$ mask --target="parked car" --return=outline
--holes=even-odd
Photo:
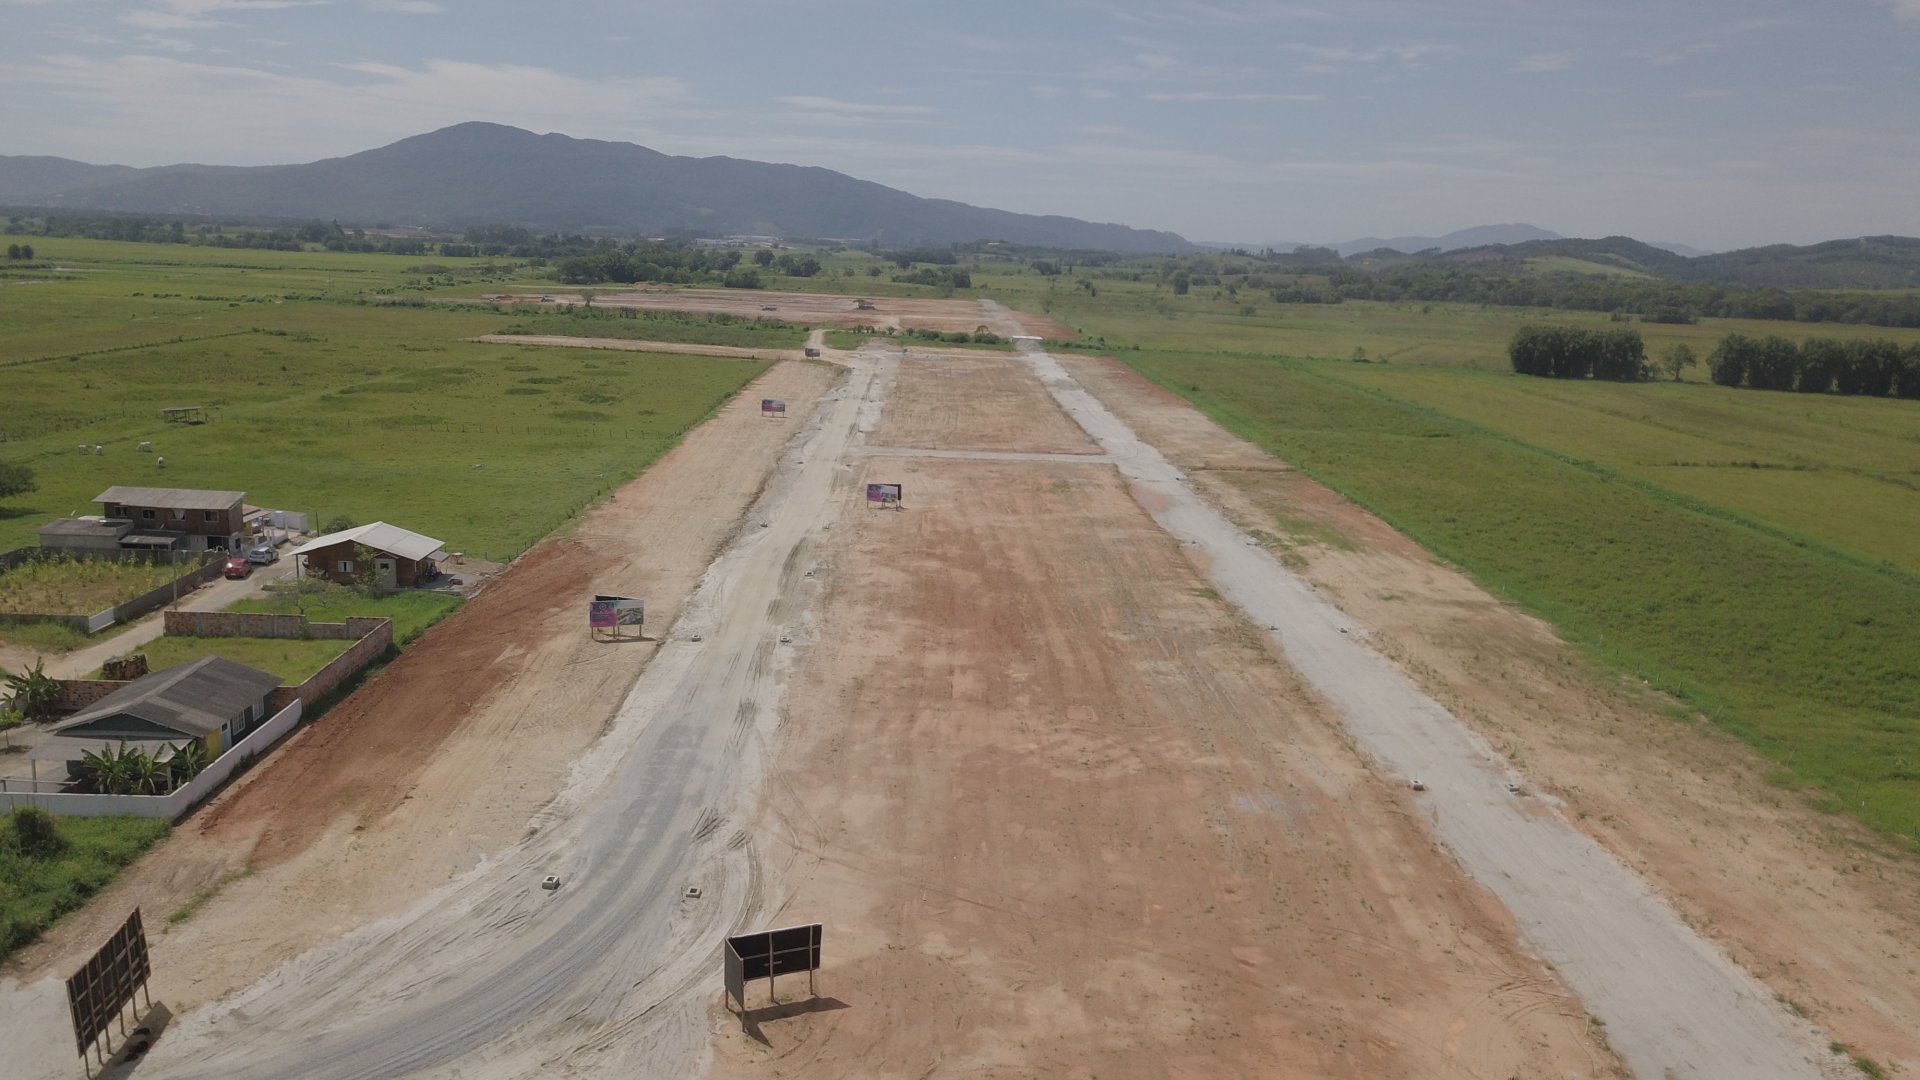
[[[276,549],[271,544],[261,544],[249,548],[245,551],[244,558],[250,563],[257,565],[268,565],[277,561],[279,557]]]
[[[237,555],[227,559],[223,568],[223,576],[228,579],[244,579],[250,576],[253,569],[253,565],[246,556]]]

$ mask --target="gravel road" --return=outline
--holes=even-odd
[[[239,996],[187,1018],[159,1044],[141,1076],[377,1078],[417,1074],[536,1075],[556,1059],[600,1066],[610,1075],[674,1075],[703,1052],[707,992],[718,977],[718,941],[752,919],[759,896],[749,847],[734,825],[784,688],[783,638],[792,632],[813,587],[807,576],[812,539],[852,492],[839,463],[878,404],[862,400],[875,386],[872,366],[861,365],[799,434],[735,543],[716,561],[666,643],[639,678],[602,746],[581,763],[567,794],[544,814],[529,839],[400,919],[362,929],[292,963]],[[539,888],[549,872],[564,879],[555,892]]]
[[[1419,798],[1436,833],[1473,877],[1503,900],[1528,940],[1583,999],[1630,1067],[1643,1079],[1764,1080],[1819,1077],[1836,1066],[1811,1026],[1790,1016],[1744,971],[1687,926],[1639,878],[1528,791],[1524,779],[1468,728],[1363,642],[1365,632],[1194,493],[1182,473],[1089,394],[1035,342],[1023,341],[1020,350],[1035,373],[1147,498],[1161,527],[1205,556],[1218,589],[1260,627],[1268,627],[1292,664],[1335,706],[1352,736],[1379,762],[1428,788]]]

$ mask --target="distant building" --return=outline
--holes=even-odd
[[[192,551],[211,549],[234,549],[242,546],[244,531],[244,492],[165,488],[114,486],[99,494],[94,501],[101,504],[105,521],[126,521],[131,527],[120,539],[120,546],[176,548]]]
[[[446,557],[441,541],[381,521],[316,537],[289,552],[300,573],[354,586],[370,579],[376,587],[386,589],[418,587],[439,574],[436,560]]]

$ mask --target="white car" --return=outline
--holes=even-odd
[[[247,562],[257,565],[268,565],[278,561],[279,556],[276,549],[271,545],[262,544],[251,547],[244,552],[244,556]]]

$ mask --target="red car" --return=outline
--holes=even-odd
[[[228,579],[244,579],[250,576],[254,566],[243,556],[234,556],[226,560],[223,569],[223,576]]]

